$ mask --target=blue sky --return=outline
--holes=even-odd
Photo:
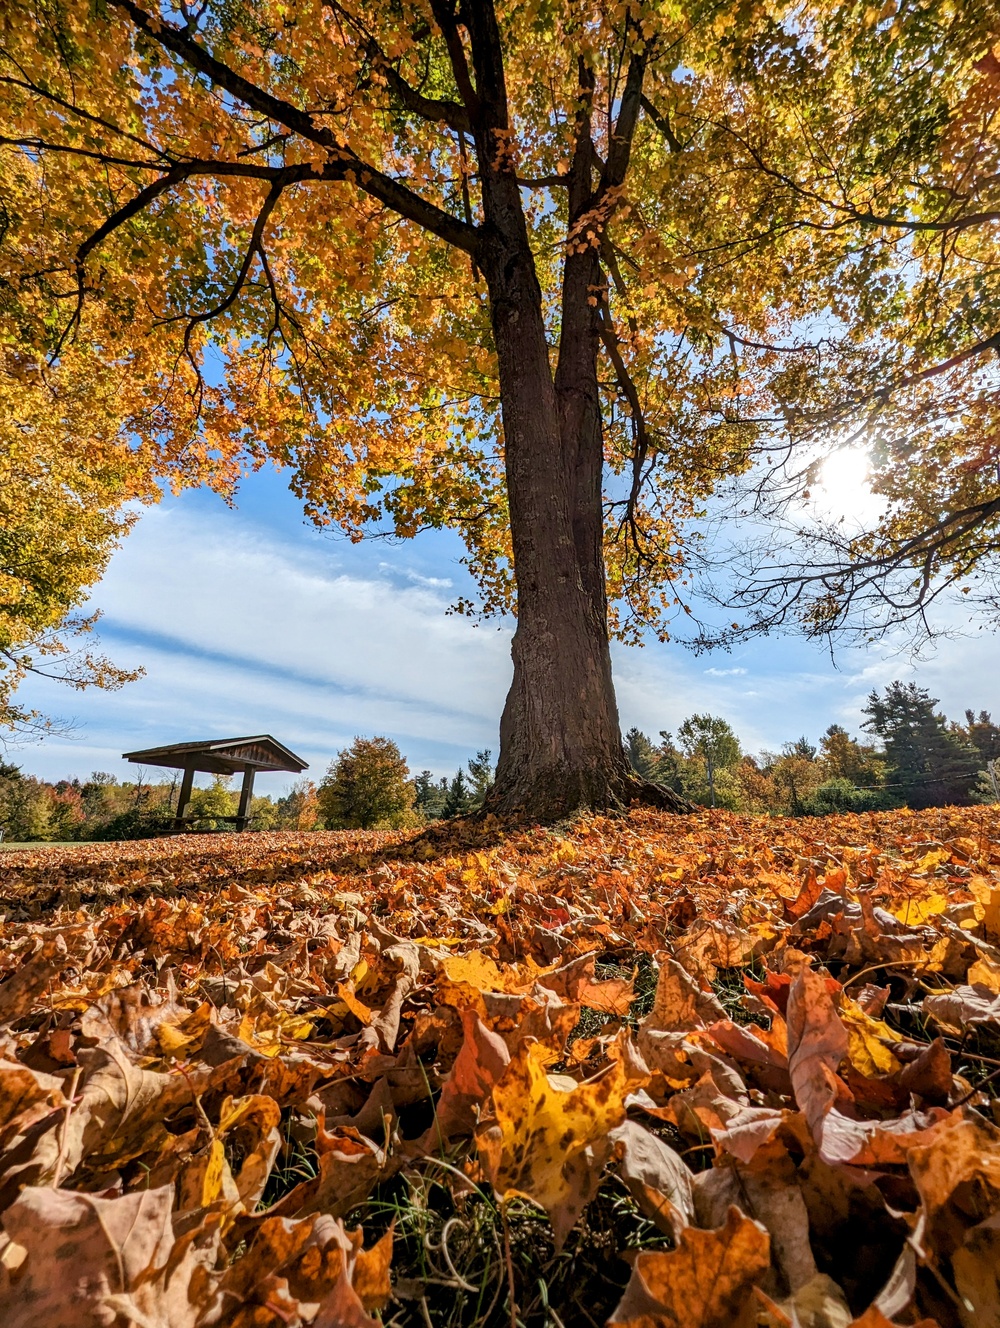
[[[146,677],[117,693],[75,692],[35,679],[21,691],[24,700],[74,723],[74,733],[10,751],[24,771],[57,780],[105,769],[125,779],[135,773],[120,753],[171,741],[270,732],[308,761],[317,779],[333,756],[357,734],[385,734],[397,741],[413,769],[447,774],[481,747],[497,750],[499,716],[510,677],[509,624],[480,623],[446,613],[448,604],[471,587],[456,536],[434,531],[402,544],[374,540],[356,546],[306,525],[285,476],[268,469],[244,481],[235,510],[205,490],[187,493],[146,511],[94,591],[93,604],[103,612],[101,647],[119,664],[145,667]],[[905,648],[841,652],[835,666],[821,648],[790,636],[758,641],[737,651],[697,657],[676,644],[615,648],[615,672],[623,730],[635,724],[653,736],[697,710],[725,716],[751,753],[805,734],[815,742],[831,721],[857,731],[866,694],[896,677],[918,679],[956,719],[966,706],[1000,709],[994,636],[983,634],[944,642],[933,656],[914,667]],[[262,779],[260,792],[280,792],[282,782]]]

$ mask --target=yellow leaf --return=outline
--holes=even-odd
[[[540,967],[529,958],[524,965],[500,967],[493,959],[479,951],[470,951],[464,955],[444,957],[440,963],[448,979],[454,983],[464,983],[481,991],[517,993],[529,990],[535,982],[554,970],[558,965],[547,968]]]
[[[283,1037],[290,1038],[294,1040],[306,1040],[313,1034],[315,1025],[306,1015],[294,1014],[281,1018],[280,1023],[280,1030]],[[363,1009],[368,1009],[358,1001],[359,1006]]]
[[[1000,939],[1000,890],[995,883],[983,876],[974,876],[968,883],[967,888],[983,909],[982,922],[986,935],[992,939]]]
[[[219,1138],[215,1138],[212,1142],[206,1167],[202,1181],[202,1205],[206,1207],[216,1202],[222,1196],[224,1172],[226,1165],[224,1145]]]
[[[337,993],[348,1009],[362,1024],[367,1025],[371,1023],[372,1015],[372,1010],[356,996],[351,983],[337,983]]]
[[[915,869],[917,873],[924,873],[932,871],[942,864],[951,860],[951,850],[947,848],[941,848],[928,851],[917,864]]]
[[[949,905],[948,899],[942,894],[935,894],[926,898],[903,900],[889,911],[906,926],[921,926],[931,917],[942,914]]]
[[[473,951],[464,955],[448,957],[442,961],[442,966],[451,982],[467,983],[480,991],[505,991],[512,975],[503,973],[493,959],[477,951]]]
[[[979,985],[985,986],[995,992],[1000,993],[1000,965],[986,956],[980,956],[970,967],[967,974],[966,981],[970,986]]]
[[[886,1041],[901,1041],[901,1035],[886,1024],[867,1015],[856,1002],[844,996],[837,1012],[847,1032],[848,1041],[847,1056],[853,1066],[859,1073],[868,1078],[894,1073],[902,1067],[897,1057],[884,1045]]]
[[[180,1057],[185,1053],[195,1039],[184,1034],[174,1025],[162,1023],[155,1030],[156,1039],[161,1049],[165,1055]]]
[[[496,1119],[481,1126],[476,1137],[482,1168],[502,1201],[519,1194],[542,1206],[552,1222],[556,1243],[560,1247],[599,1184],[602,1168],[613,1147],[608,1134],[625,1119],[624,1097],[630,1087],[627,1070],[619,1059],[599,1079],[571,1086],[565,1076],[547,1076],[536,1044],[522,1044],[491,1094]]]

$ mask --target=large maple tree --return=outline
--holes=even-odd
[[[405,536],[446,524],[462,532],[487,612],[517,609],[513,682],[503,715],[494,810],[552,819],[581,806],[620,806],[636,795],[669,799],[635,779],[624,756],[611,674],[609,636],[664,627],[682,599],[681,530],[722,476],[748,468],[782,381],[792,396],[814,391],[790,379],[774,335],[830,304],[830,288],[855,260],[760,155],[759,142],[772,140],[797,163],[815,161],[815,143],[793,125],[852,96],[851,5],[802,11],[783,6],[429,0],[141,4],[134,0],[40,0],[10,9],[2,31],[7,341],[59,371],[67,356],[122,375],[122,429],[180,482],[269,457],[290,467],[308,514],[358,537],[371,525]],[[956,47],[955,68],[967,71],[983,43],[977,29]],[[863,11],[871,45],[888,14]]]

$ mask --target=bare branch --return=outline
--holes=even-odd
[[[642,480],[642,470],[648,456],[650,442],[644,413],[638,391],[621,354],[619,341],[607,309],[602,305],[600,323],[601,338],[615,372],[616,380],[629,406],[633,432],[632,481],[621,525],[628,524],[638,551],[639,543],[635,517]]]
[[[263,247],[263,235],[267,222],[285,187],[281,180],[274,180],[256,219],[247,248],[235,281],[225,298],[212,308],[190,317],[184,335],[184,351],[191,359],[190,342],[194,330],[199,324],[210,321],[220,316],[232,307],[246,283],[255,257],[259,257],[266,263]]]

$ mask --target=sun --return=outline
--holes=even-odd
[[[870,488],[871,462],[867,450],[859,447],[846,447],[831,453],[823,462],[811,496],[815,505],[824,516],[836,518],[847,517],[865,518],[878,503]]]

